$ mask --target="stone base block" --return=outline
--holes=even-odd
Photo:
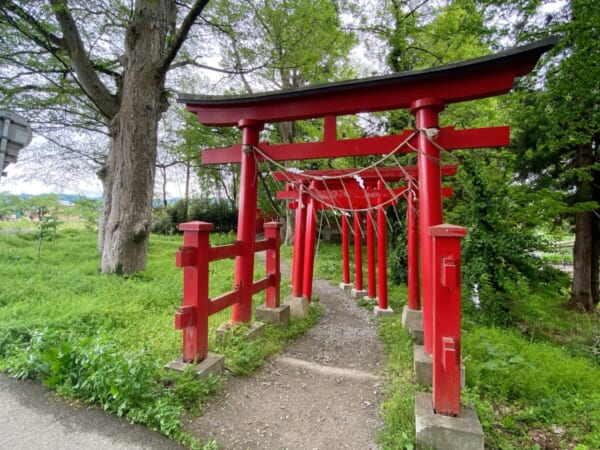
[[[351,296],[356,299],[360,299],[366,296],[367,295],[367,291],[365,290],[358,290],[353,288],[352,290],[351,288]]]
[[[417,383],[427,386],[432,386],[433,373],[432,372],[433,368],[432,363],[432,357],[425,352],[424,346],[420,345],[414,345],[413,352],[413,366]],[[461,388],[464,388],[465,380],[465,366],[461,362]]]
[[[424,345],[424,336],[422,318],[422,310],[413,310],[409,308],[406,304],[403,309],[402,318],[402,322],[403,328],[408,329],[415,340],[416,344],[420,345]]]
[[[183,362],[181,357],[166,364],[164,368],[181,372],[190,366],[195,366],[195,373],[198,378],[205,378],[212,374],[217,375],[223,374],[224,366],[224,357],[225,356],[209,352],[206,358],[198,364]]]
[[[407,329],[407,325],[411,325],[414,323],[418,323],[422,324],[423,315],[422,310],[417,310],[411,309],[406,305],[404,305],[402,313],[402,326]]]
[[[288,326],[289,322],[290,314],[290,305],[282,305],[276,308],[268,308],[265,304],[256,308],[255,313],[255,319],[263,322],[285,326]]]
[[[343,282],[339,284],[339,288],[343,291],[349,291],[351,288],[352,290],[353,284],[351,283],[343,283]]]
[[[301,297],[296,297],[292,296],[287,298],[284,302],[284,304],[289,305],[290,309],[290,315],[293,317],[298,317],[303,318],[308,316],[309,312],[309,303],[307,298],[303,296]]]
[[[460,417],[452,417],[435,414],[432,401],[432,395],[428,393],[415,392],[415,418],[417,449],[469,450],[484,450],[484,436],[482,427],[474,409],[461,407]]]
[[[258,338],[264,336],[265,324],[261,322],[252,322],[249,327],[249,328],[244,334],[244,338],[247,340],[253,340]],[[236,324],[226,323],[217,328],[215,331],[215,339],[217,344],[221,345],[225,340],[227,336],[235,325]]]
[[[375,316],[378,317],[386,316],[390,316],[394,315],[394,311],[393,309],[389,307],[385,309],[381,309],[379,306],[375,306],[373,311]]]

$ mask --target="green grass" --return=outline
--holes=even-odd
[[[568,283],[558,275],[550,275],[548,280],[540,282],[534,290],[522,282],[514,286],[511,320],[504,329],[486,325],[486,321],[464,295],[462,346],[468,384],[462,395],[462,402],[476,408],[485,433],[486,449],[559,448],[600,449],[600,390],[597,383],[600,378],[600,316],[564,309],[568,293]],[[427,391],[425,387],[415,385],[412,367],[412,339],[402,328],[400,314],[380,320],[379,334],[387,354],[387,395],[381,410],[386,426],[379,436],[383,449],[413,449],[415,444],[414,395],[415,390]],[[341,251],[339,245],[321,242],[319,253],[321,260],[315,264],[315,276],[338,282],[341,278]],[[389,304],[398,313],[406,302],[406,286],[389,285]]]
[[[147,270],[130,276],[102,275],[97,270],[96,235],[84,230],[60,229],[55,242],[44,241],[40,260],[36,259],[37,235],[27,232],[0,235],[0,279],[6,280],[0,293],[0,369],[17,377],[38,379],[64,395],[100,405],[106,410],[156,429],[192,447],[201,445],[181,430],[181,416],[184,409],[198,413],[207,397],[219,389],[219,379],[195,380],[191,373],[178,374],[161,367],[181,354],[181,332],[174,329],[173,318],[182,296],[182,270],[175,267],[175,252],[182,243],[182,237],[150,236]],[[209,339],[211,351],[219,351],[226,356],[226,367],[233,376],[249,374],[270,355],[280,350],[285,342],[299,335],[318,321],[321,311],[314,307],[308,319],[293,320],[287,329],[268,325],[265,338],[248,343],[236,332],[219,347],[214,344],[214,329],[231,319],[229,308],[209,318]],[[233,259],[211,263],[210,296],[223,293],[233,286]],[[232,235],[210,235],[213,245],[232,242]],[[255,279],[262,276],[264,268],[257,262]],[[258,294],[254,299],[257,304],[264,301]]]

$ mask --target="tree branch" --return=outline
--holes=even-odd
[[[162,60],[159,70],[159,75],[165,75],[178,53],[195,21],[206,6],[210,0],[196,0],[190,9],[179,28],[176,32],[171,43],[166,50],[166,53]]]
[[[116,97],[112,95],[106,86],[102,83],[89,58],[85,49],[78,29],[65,0],[50,0],[53,9],[63,34],[62,46],[68,53],[79,82],[83,90],[105,117],[111,119],[117,114],[119,107]]]

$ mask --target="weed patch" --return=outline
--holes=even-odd
[[[7,281],[0,292],[0,369],[16,377],[37,379],[66,396],[99,405],[109,412],[155,429],[193,448],[199,448],[201,444],[180,428],[183,411],[194,414],[201,412],[203,402],[220,387],[220,379],[197,380],[191,371],[180,374],[162,369],[163,364],[177,357],[181,351],[181,333],[173,328],[173,315],[182,301],[182,271],[175,267],[175,252],[182,242],[181,236],[151,236],[147,270],[130,276],[100,275],[97,270],[96,234],[86,230],[58,230],[54,242],[46,247],[42,258],[36,260],[36,237],[34,233],[21,232],[3,235],[0,245],[0,278]],[[250,343],[235,336],[222,349],[212,346],[210,350],[222,350],[234,375],[245,375],[261,365],[264,358],[280,350],[284,342],[297,336],[315,324],[320,316],[320,308],[313,308],[308,319],[292,321],[289,328],[267,327],[266,337]],[[224,260],[211,264],[210,296],[223,293],[233,285],[233,260]],[[209,317],[210,338],[213,342],[212,330],[229,319],[230,311],[226,310]],[[210,236],[213,245],[232,242],[232,236],[215,234]],[[204,448],[216,448],[215,443],[207,443]],[[257,273],[263,270],[258,264]]]

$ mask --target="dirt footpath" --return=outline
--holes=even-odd
[[[186,428],[203,441],[213,439],[226,449],[376,449],[376,430],[382,426],[379,414],[383,383],[379,371],[384,358],[376,332],[376,324],[371,312],[357,306],[354,299],[322,280],[315,280],[314,292],[319,298],[325,313],[320,323],[306,334],[286,347],[284,352],[270,360],[250,377],[231,378],[215,403],[207,405],[204,415],[187,424]]]

